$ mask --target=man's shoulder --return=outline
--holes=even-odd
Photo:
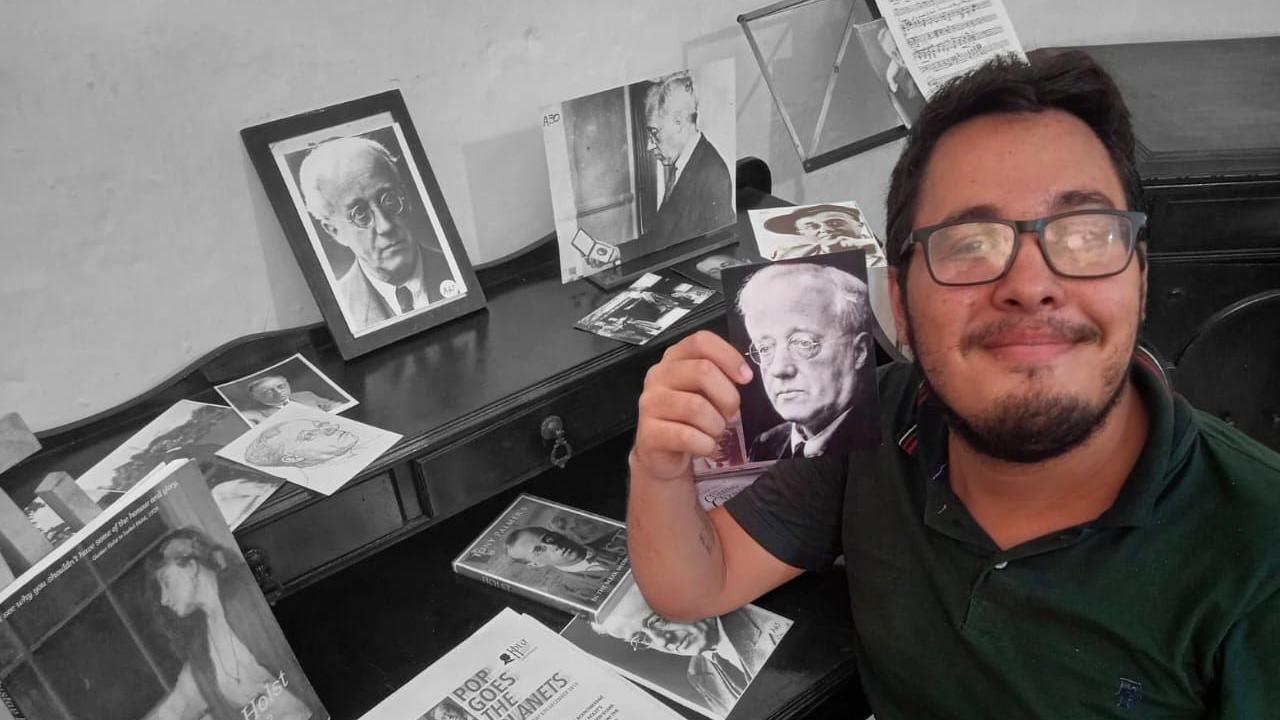
[[[721,182],[727,182],[729,178],[728,166],[718,151],[703,133],[698,140],[690,157],[690,165],[699,168],[704,178]]]
[[[791,434],[791,423],[785,421],[762,432],[753,440],[749,449],[749,457],[753,460],[774,460],[779,458],[790,440]]]
[[[1255,517],[1269,527],[1276,525],[1275,534],[1280,541],[1280,525],[1272,521],[1280,510],[1280,454],[1216,417],[1186,404],[1190,417],[1190,423],[1195,429],[1193,450],[1196,454],[1187,466],[1187,472],[1198,476],[1201,481],[1210,482],[1231,506],[1244,517]],[[1280,543],[1276,554],[1280,558]]]

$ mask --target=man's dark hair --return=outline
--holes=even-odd
[[[1027,63],[1005,55],[991,60],[967,74],[951,80],[925,105],[911,130],[904,149],[892,173],[887,200],[887,256],[899,275],[900,287],[905,288],[907,263],[902,262],[902,249],[911,232],[924,170],[941,136],[955,126],[979,116],[1005,113],[1038,112],[1055,108],[1075,116],[1091,128],[1107,150],[1123,186],[1129,210],[1143,209],[1141,181],[1135,162],[1135,143],[1129,112],[1111,76],[1088,55],[1079,51],[1056,52],[1036,51],[1029,54]],[[1145,264],[1144,252],[1138,251],[1139,263]]]

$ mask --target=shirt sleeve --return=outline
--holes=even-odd
[[[783,460],[770,467],[756,481],[726,503],[726,510],[750,536],[776,558],[792,566],[808,570],[820,570],[830,566],[841,553],[841,533],[848,455],[794,460]]]
[[[1256,606],[1231,628],[1222,642],[1218,660],[1220,709],[1216,717],[1226,720],[1242,720],[1273,716],[1280,704],[1280,591],[1276,591]]]

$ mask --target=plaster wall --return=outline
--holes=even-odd
[[[608,87],[725,57],[737,62],[738,154],[764,157],[774,170],[776,194],[798,202],[854,198],[880,231],[887,175],[900,147],[889,145],[814,173],[803,174],[734,17],[765,3],[760,0],[416,0],[352,3],[317,0],[92,3],[74,0],[3,1],[0,45],[0,228],[0,412],[18,410],[37,431],[76,420],[135,397],[218,345],[247,334],[313,323],[321,318],[238,137],[239,128],[394,87],[401,89],[466,247],[475,263],[499,259],[553,230],[539,118],[542,106]],[[1270,0],[1237,0],[1206,5],[1195,0],[1005,0],[1025,47],[1267,35],[1280,33],[1280,5]]]

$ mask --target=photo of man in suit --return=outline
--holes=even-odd
[[[797,208],[784,214],[774,216],[764,220],[762,228],[770,233],[789,237],[768,251],[761,249],[772,260],[813,256],[858,249],[865,250],[867,267],[882,267],[888,265],[883,249],[871,230],[866,225],[859,209],[842,205],[818,204]]]
[[[462,290],[428,222],[412,183],[400,175],[395,157],[382,143],[365,137],[352,136],[323,141],[307,154],[298,169],[298,183],[306,208],[329,238],[350,250],[355,257],[349,268],[332,283],[334,293],[350,328],[355,335],[391,319],[404,316],[460,294]]]
[[[338,407],[343,403],[325,398],[307,390],[293,391],[287,378],[280,375],[266,375],[248,382],[247,389],[257,406],[245,408],[240,415],[252,425],[256,425],[293,402],[301,403],[328,412]]]
[[[629,259],[727,226],[734,221],[733,182],[724,159],[699,128],[698,115],[699,102],[693,79],[687,70],[654,79],[646,92],[644,104],[644,124],[646,149],[661,169],[657,215],[638,240],[622,245],[623,258]]]
[[[763,461],[797,457],[812,457],[829,452],[841,452],[878,440],[878,412],[873,373],[868,293],[865,281],[833,265],[792,261],[769,265],[745,278],[735,304],[751,342],[746,353],[759,370],[759,378],[770,404],[782,422],[758,432],[749,444],[748,460]],[[754,414],[751,405],[743,408],[744,428],[753,433]]]
[[[634,584],[602,621],[590,624],[595,633],[615,638],[630,646],[633,655],[646,651],[690,658],[684,675],[701,705],[722,717],[729,712],[759,671],[791,625],[790,621],[750,604],[725,615],[691,622],[679,622],[660,616],[649,607]],[[635,675],[645,676],[643,655],[629,658],[615,654],[610,659]],[[681,688],[667,687],[669,691],[684,695]]]
[[[612,530],[590,541],[579,542],[560,532],[539,526],[529,526],[513,530],[507,537],[505,541],[507,555],[514,560],[535,567],[552,567],[561,572],[592,578],[606,578],[616,572],[626,553],[625,534]]]

